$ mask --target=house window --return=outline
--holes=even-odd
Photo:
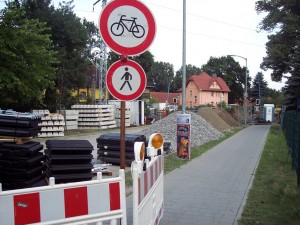
[[[211,92],[211,96],[213,97],[214,96],[214,92]]]
[[[179,103],[177,101],[178,99],[177,98],[173,98],[173,103],[175,104]]]
[[[190,91],[190,97],[192,97],[192,91]]]
[[[195,96],[194,101],[194,103],[197,103],[197,96]]]

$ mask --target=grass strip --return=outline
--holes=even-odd
[[[249,192],[248,199],[238,225],[293,225],[300,224],[300,193],[297,187],[297,177],[291,165],[291,157],[289,153],[285,138],[278,125],[272,125],[265,144],[264,148],[255,176],[252,187]]]

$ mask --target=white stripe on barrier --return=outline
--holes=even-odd
[[[146,160],[147,169],[139,174],[137,161],[134,161],[132,164],[133,192],[133,225],[151,225],[158,224],[163,214],[163,184],[164,180],[163,169],[163,156],[158,156],[153,158],[155,159],[150,162]]]
[[[89,188],[89,205],[88,210],[89,208],[89,214],[93,214],[106,212],[110,210],[108,206],[109,206],[109,193],[108,184],[99,184],[101,185],[97,185],[90,187]],[[100,205],[96,203],[99,202],[101,202],[104,203],[99,206]],[[95,200],[97,201],[93,201],[93,197]]]
[[[64,194],[63,190],[50,190],[46,191],[41,191],[40,194],[41,210],[41,221],[46,221],[57,220],[63,218],[65,218],[64,199]]]

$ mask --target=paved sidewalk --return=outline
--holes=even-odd
[[[250,126],[211,149],[201,156],[193,160],[186,165],[173,171],[165,176],[164,191],[164,214],[160,225],[234,225],[240,217],[246,198],[247,193],[252,183],[253,176],[270,127],[269,125],[261,125],[259,126]],[[127,197],[127,206],[128,224],[132,224],[132,196]]]

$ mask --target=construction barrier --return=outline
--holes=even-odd
[[[146,170],[142,172],[139,172],[139,162],[135,161],[132,164],[133,191],[133,225],[138,225],[145,224],[154,225],[158,225],[163,215],[163,185],[164,181],[163,168],[164,163],[162,154],[157,156],[153,157],[150,162],[147,158],[145,161],[146,166]]]
[[[53,224],[78,224],[83,224],[96,223],[99,225],[106,221],[110,221],[111,225],[116,224],[119,218],[122,225],[127,225],[126,208],[125,179],[124,170],[119,170],[119,177],[114,178],[102,179],[102,173],[97,173],[97,180],[62,184],[55,185],[54,178],[50,178],[48,186],[7,191],[2,191],[0,185],[0,225],[13,225],[36,224],[48,225]]]

